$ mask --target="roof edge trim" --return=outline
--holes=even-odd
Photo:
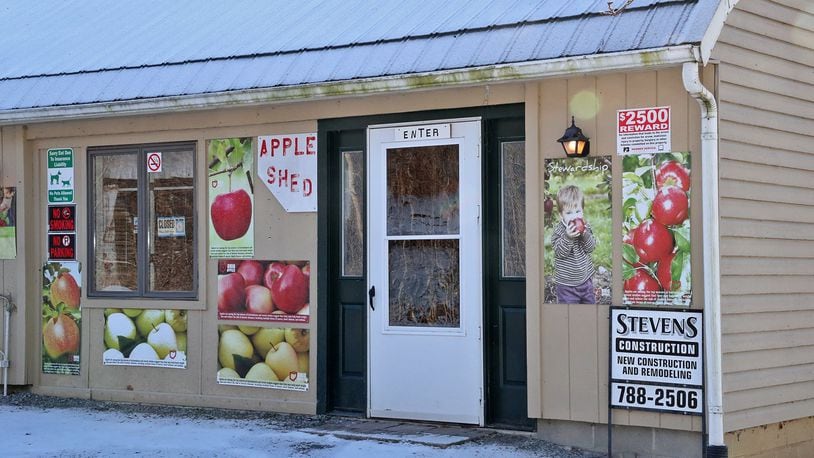
[[[729,13],[735,8],[739,0],[721,0],[717,8],[701,41],[700,50],[703,65],[707,64],[711,56],[714,47],[717,42]]]
[[[630,70],[656,69],[700,61],[698,48],[693,45],[676,46],[614,53],[588,55],[528,62],[495,65],[442,71],[288,86],[166,97],[85,104],[9,110],[0,110],[0,125],[9,125],[133,115],[154,114],[312,100],[321,100],[386,93],[401,93],[405,92],[529,80]]]

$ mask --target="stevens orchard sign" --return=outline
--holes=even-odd
[[[287,212],[317,212],[317,133],[305,133],[303,134],[274,135],[258,137],[258,174],[261,179]]]

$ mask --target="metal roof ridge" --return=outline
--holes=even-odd
[[[573,15],[521,21],[460,29],[447,31],[372,40],[360,42],[351,42],[343,44],[296,49],[291,49],[224,56],[216,56],[178,61],[115,67],[106,67],[65,72],[44,73],[6,77],[1,77],[0,81],[13,81],[37,78],[48,77],[78,75],[140,69],[186,65],[190,64],[242,59],[249,59],[330,50],[347,49],[355,47],[433,38],[506,29],[514,27],[519,28],[530,25],[570,21],[579,21],[594,17],[606,16],[605,12],[600,11]],[[629,7],[625,11],[651,10],[676,4],[687,4],[698,3],[698,0],[667,0],[658,3],[635,7]]]

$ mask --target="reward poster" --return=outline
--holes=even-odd
[[[309,319],[310,289],[310,263],[305,261],[220,260],[218,264],[218,318],[226,320],[244,320],[251,321],[308,323]]]
[[[103,365],[186,368],[187,334],[187,310],[123,309],[107,308],[104,312],[105,316]]]
[[[612,249],[611,242],[612,229],[611,180],[611,156],[565,159],[546,159],[545,164],[545,188],[544,211],[545,237],[545,303],[611,304],[611,294]]]
[[[80,347],[81,311],[80,307],[81,289],[81,279],[80,264],[76,262],[49,262],[43,266],[42,315],[42,372],[48,374],[79,375],[80,369]]]
[[[214,258],[243,258],[252,257],[254,253],[253,206],[254,208],[252,173],[253,152],[251,137],[209,140],[207,157],[208,165],[209,203],[209,257]]]
[[[623,303],[627,305],[644,304],[689,306],[691,298],[690,221],[690,154],[685,151],[658,154],[625,156],[623,160],[623,229],[623,268],[624,282]]]
[[[308,329],[252,326],[219,325],[218,330],[219,334],[218,347],[218,363],[217,382],[222,385],[229,385],[301,391],[308,391],[308,381],[310,350],[310,334]]]

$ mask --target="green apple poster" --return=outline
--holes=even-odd
[[[254,203],[252,173],[253,149],[252,138],[209,139],[207,150],[209,201],[209,258],[251,258],[254,254]]]
[[[0,259],[16,259],[16,187],[2,187],[3,195],[0,201]]]
[[[622,238],[623,272],[623,301],[624,305],[689,306],[692,297],[691,282],[690,206],[691,188],[691,155],[687,152],[662,153],[624,156],[623,161],[622,188],[623,216]]]
[[[254,326],[219,324],[218,329],[218,361],[217,384],[226,385],[299,391],[307,391],[309,386],[308,378],[310,361],[310,332],[307,328]]]
[[[310,315],[310,261],[240,260],[219,260],[218,265],[218,320],[229,320],[295,323],[308,323]]]
[[[544,302],[564,304],[610,304],[612,297],[612,202],[611,195],[612,161],[611,155],[598,157],[549,159],[545,160],[544,205]]]
[[[80,263],[73,261],[48,262],[43,266],[42,315],[42,372],[46,374],[79,375],[80,367],[81,310],[80,306],[81,290],[81,278]]]
[[[156,309],[108,308],[103,311],[105,315],[103,365],[110,366],[139,366],[183,369],[187,367],[187,311],[175,309]]]

